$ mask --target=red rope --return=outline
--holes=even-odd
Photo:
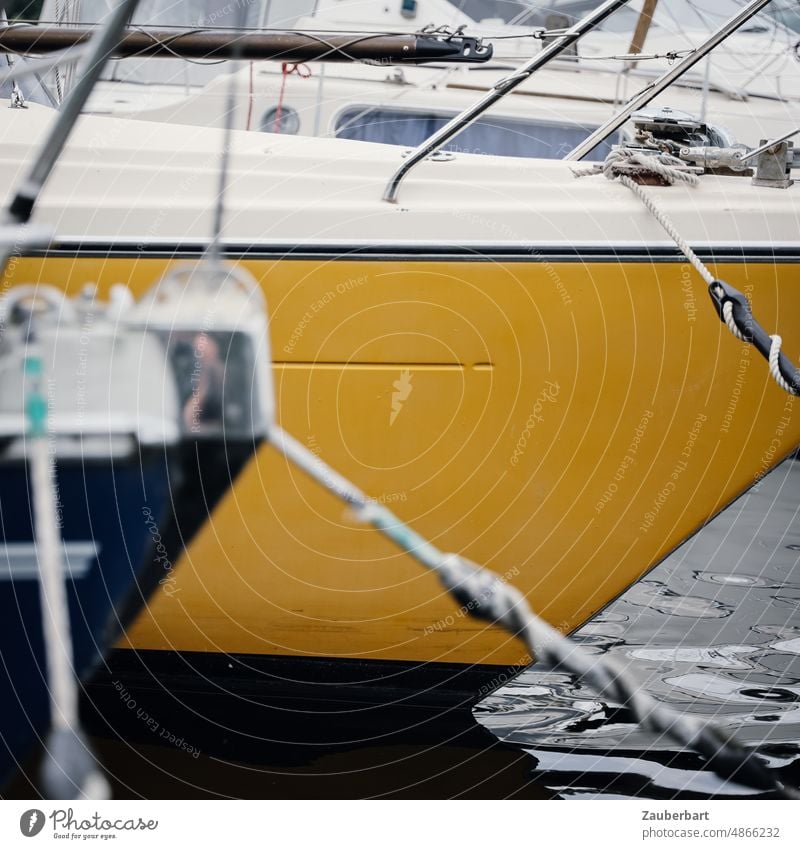
[[[273,130],[274,133],[280,133],[280,126],[282,117],[286,80],[289,75],[295,73],[300,77],[304,79],[311,77],[311,71],[309,67],[302,63],[287,63],[285,62],[281,64],[282,74],[280,91],[275,116]]]

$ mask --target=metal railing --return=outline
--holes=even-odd
[[[645,106],[700,61],[741,26],[766,6],[772,0],[752,0],[749,4],[727,21],[717,30],[699,47],[681,60],[651,84],[630,100],[622,110],[589,135],[589,137],[567,154],[563,159],[575,161],[581,159],[618,129],[630,118],[632,114]]]
[[[628,2],[628,0],[607,0],[603,4],[576,23],[538,53],[518,70],[511,75],[502,79],[476,103],[455,117],[411,152],[388,182],[383,195],[385,201],[396,202],[401,182],[419,162],[440,149],[443,145],[469,126],[495,103],[528,79],[538,70],[563,53],[587,33],[595,28]]]

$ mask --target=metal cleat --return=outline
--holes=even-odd
[[[791,177],[791,170],[794,160],[794,148],[792,142],[784,141],[767,148],[759,153],[756,162],[755,174],[752,180],[752,185],[786,189],[793,185],[794,181]],[[763,146],[768,142],[762,142]]]

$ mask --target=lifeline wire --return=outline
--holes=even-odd
[[[222,149],[220,153],[219,182],[212,226],[212,238],[207,249],[207,255],[211,265],[218,265],[221,257],[221,235],[224,223],[225,199],[229,179],[230,155],[234,115],[236,107],[236,88],[235,77],[232,72],[229,77],[226,95],[226,101],[225,122]],[[244,23],[246,19],[246,8],[244,4],[240,7],[238,17],[239,23]],[[235,62],[242,49],[238,40],[235,44]]]

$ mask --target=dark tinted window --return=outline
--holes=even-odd
[[[484,117],[467,128],[442,149],[472,153],[552,159],[561,158],[589,135],[595,127],[564,123],[524,121],[513,119]],[[335,131],[336,137],[413,147],[422,142],[448,121],[451,117],[424,112],[395,110],[378,107],[357,108],[346,109],[338,118]],[[585,158],[596,160],[603,160],[611,148],[612,140],[608,140]]]

